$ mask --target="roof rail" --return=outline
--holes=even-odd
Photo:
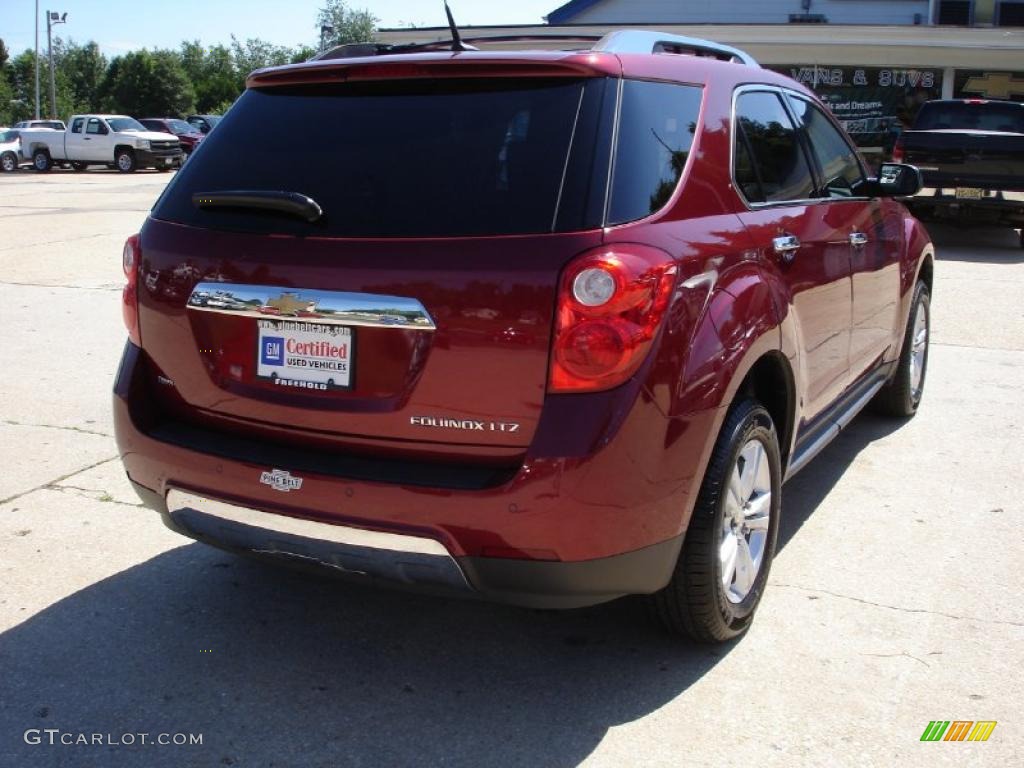
[[[373,42],[345,44],[330,49],[310,60],[313,61],[329,60],[345,58],[437,51],[452,51],[452,40],[437,40],[428,42],[391,45]],[[592,43],[599,42],[602,38],[595,35],[563,34],[530,34],[528,35],[513,35],[470,37],[463,37],[461,42],[469,44],[493,44],[527,42],[565,42],[586,44],[582,49],[589,50]]]
[[[760,67],[759,63],[751,56],[742,50],[703,39],[687,37],[654,31],[636,30],[620,30],[608,33],[591,49],[597,52],[636,54],[667,53],[687,53],[699,56],[707,56],[726,61],[736,62],[755,67]]]
[[[686,37],[653,31],[633,30],[612,31],[602,37],[579,34],[536,34],[462,38],[464,44],[493,44],[523,42],[564,42],[588,44],[583,50],[611,53],[637,53],[642,54],[663,53],[686,54],[715,58],[720,60],[736,62],[755,67],[760,66],[754,58],[742,50],[703,39]],[[311,59],[316,61],[435,51],[452,51],[452,40],[437,40],[428,42],[392,45],[372,42],[344,44],[330,49]]]

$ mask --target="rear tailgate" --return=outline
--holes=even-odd
[[[251,422],[332,435],[499,446],[528,446],[543,405],[557,276],[566,260],[600,242],[600,233],[513,238],[386,242],[282,238],[220,233],[151,220],[143,232],[140,321],[144,351],[190,409]],[[332,367],[348,362],[330,386],[324,373],[300,371],[289,377],[267,375],[267,339],[283,339],[285,357]],[[377,305],[380,324],[368,325],[364,312],[321,324],[318,316],[336,294],[358,294]],[[405,320],[411,305],[421,305],[430,321],[422,329]],[[315,347],[318,333],[328,342]]]
[[[992,190],[1024,191],[1024,134],[991,131],[942,129],[944,130],[908,131],[902,135],[904,161],[921,169],[926,187],[969,187]]]
[[[439,443],[486,456],[511,455],[529,445],[543,408],[558,275],[569,260],[600,242],[615,87],[604,74],[561,69],[552,77],[483,78],[479,66],[474,76],[358,82],[286,82],[247,91],[170,185],[141,234],[140,323],[143,349],[152,363],[156,396],[181,417],[250,437],[288,435],[387,452],[436,452]],[[204,194],[226,190],[277,190],[306,195],[322,206],[323,216],[315,221],[260,210],[212,209],[196,203]]]

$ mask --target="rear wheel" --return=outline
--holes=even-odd
[[[775,552],[780,512],[781,462],[777,435],[770,415],[758,402],[747,398],[732,407],[717,440],[686,534],[684,545],[670,584],[650,598],[656,615],[669,630],[700,642],[723,642],[748,629],[767,582],[770,565]]]
[[[33,167],[40,172],[47,172],[51,170],[52,166],[52,161],[49,152],[44,149],[38,149],[33,155]]]
[[[18,166],[18,161],[16,155],[12,152],[4,152],[0,157],[0,168],[5,172],[12,172],[17,170]]]
[[[921,402],[927,368],[930,330],[930,293],[924,282],[919,281],[916,286],[896,372],[891,379],[878,393],[872,403],[875,410],[883,415],[898,417],[914,416]]]
[[[130,149],[124,148],[118,150],[115,156],[115,163],[119,171],[123,173],[130,173],[135,172],[137,165],[135,155]]]

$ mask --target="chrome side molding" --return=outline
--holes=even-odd
[[[194,288],[187,302],[187,310],[249,317],[261,319],[288,319],[331,325],[380,327],[429,331],[436,331],[436,325],[423,305],[416,299],[383,295],[295,288],[210,282],[200,282]]]

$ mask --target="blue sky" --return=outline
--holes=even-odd
[[[313,44],[318,36],[315,19],[321,0],[40,0],[40,49],[45,50],[45,9],[68,13],[68,23],[54,28],[54,35],[82,42],[96,40],[108,56],[143,47],[176,47],[184,39],[198,39],[207,44],[228,43],[232,34],[241,39],[259,37],[281,45]],[[522,24],[541,23],[541,17],[563,4],[564,0],[449,0],[457,21],[461,25]],[[414,24],[418,26],[440,26],[446,24],[442,0],[353,0],[348,7],[370,10],[384,27]],[[34,45],[34,0],[3,0],[0,16],[0,36],[14,55]]]

